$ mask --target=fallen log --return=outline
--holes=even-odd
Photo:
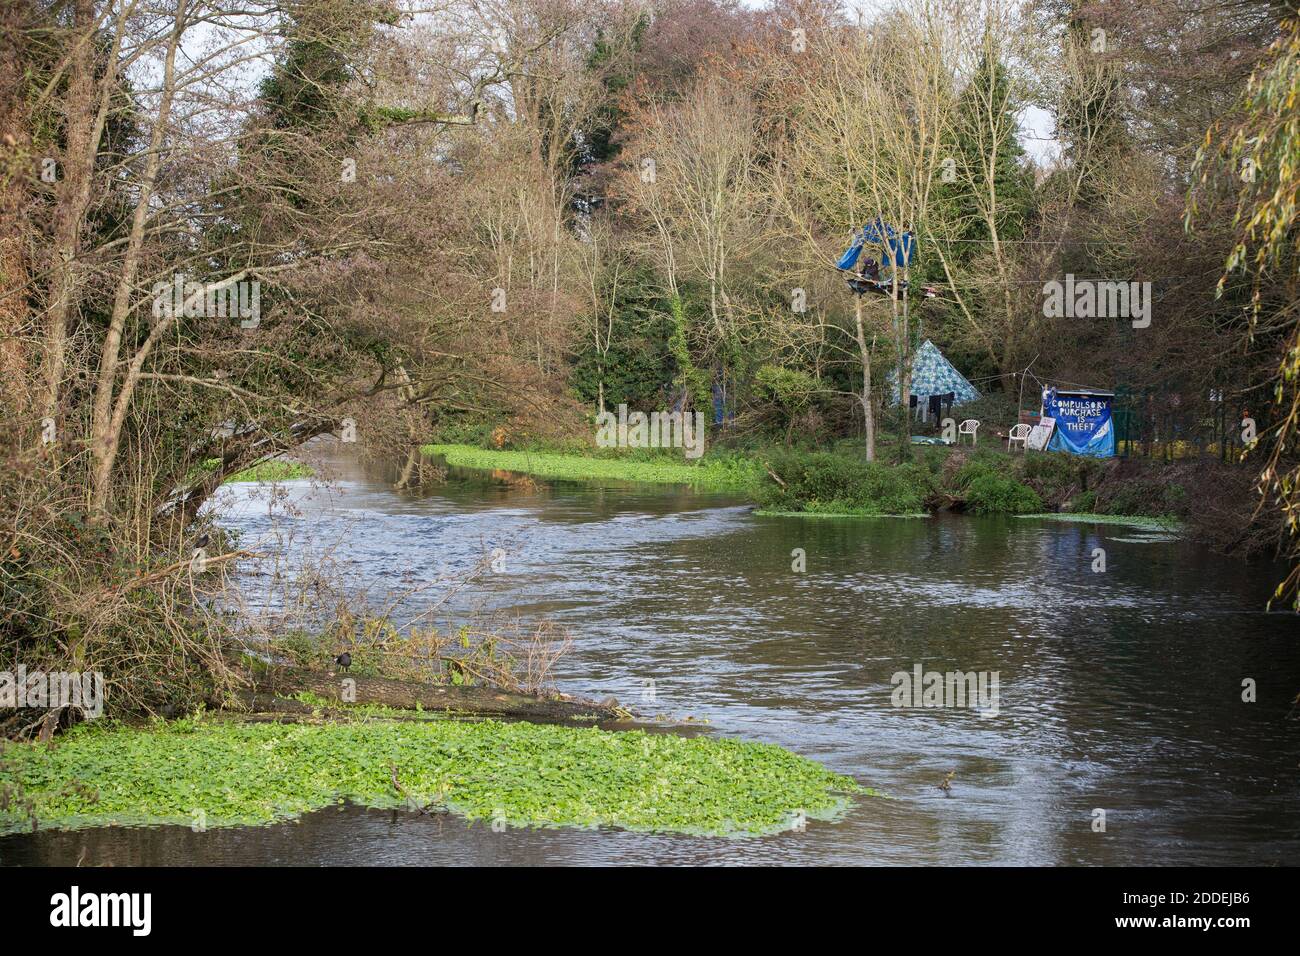
[[[626,719],[633,714],[612,700],[598,702],[559,695],[550,697],[489,687],[427,684],[379,677],[353,676],[341,673],[282,666],[267,666],[252,675],[252,690],[235,694],[236,698],[243,707],[254,712],[300,713],[312,709],[294,698],[303,691],[339,704],[380,705],[396,709],[545,721],[592,721]]]

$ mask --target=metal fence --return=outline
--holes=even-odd
[[[1243,449],[1242,418],[1251,411],[1233,399],[1231,393],[1216,390],[1204,398],[1192,401],[1178,394],[1116,388],[1112,414],[1116,435],[1116,452],[1118,456],[1171,460],[1211,456],[1226,462],[1237,462]],[[1262,432],[1265,426],[1256,414],[1258,432]]]

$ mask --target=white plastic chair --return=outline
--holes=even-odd
[[[1013,426],[1008,436],[1008,450],[1010,451],[1015,442],[1020,442],[1022,445],[1022,450],[1027,450],[1027,440],[1031,431],[1030,425],[1021,423]]]
[[[968,419],[961,422],[958,428],[958,437],[960,441],[960,435],[970,435],[972,439],[972,447],[977,443],[977,430],[980,424],[979,420]]]

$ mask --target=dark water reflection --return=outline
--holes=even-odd
[[[364,585],[373,602],[471,565],[492,547],[507,550],[504,571],[489,578],[475,599],[528,616],[552,615],[572,628],[576,642],[559,675],[566,689],[595,696],[614,695],[640,709],[708,719],[717,733],[777,742],[891,794],[892,801],[860,801],[845,821],[764,839],[724,840],[567,830],[495,832],[460,820],[333,808],[280,827],[190,833],[186,828],[109,829],[0,838],[2,863],[280,863],[325,864],[735,863],[1292,864],[1300,861],[1300,723],[1287,718],[1300,683],[1300,620],[1262,612],[1276,569],[1231,562],[1161,535],[1126,528],[975,518],[857,521],[760,518],[731,500],[675,490],[563,484],[529,491],[480,480],[454,482],[427,495],[402,494],[344,460],[340,479],[331,489],[291,482],[296,514],[270,518],[264,492],[231,489],[226,522],[253,542],[327,554]],[[890,675],[919,663],[927,670],[999,671],[1001,711],[994,717],[956,709],[907,710],[892,707]],[[400,621],[427,610],[441,590],[415,593],[401,608]],[[266,576],[243,582],[254,602],[272,606]],[[1258,703],[1241,702],[1243,678],[1258,682]],[[1107,810],[1106,833],[1092,832],[1093,809]],[[807,571],[791,571],[794,548],[806,551]],[[1098,546],[1106,551],[1106,573],[1090,570]],[[654,680],[655,703],[641,703],[646,680]],[[950,794],[937,788],[949,770],[955,772]],[[469,598],[436,619],[453,619]]]

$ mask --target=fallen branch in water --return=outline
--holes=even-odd
[[[625,719],[635,715],[614,703],[601,703],[559,695],[546,696],[491,687],[427,684],[388,678],[353,676],[342,673],[281,666],[268,666],[251,675],[252,691],[236,693],[235,698],[252,713],[309,713],[312,709],[295,698],[306,692],[339,705],[377,705],[402,710],[414,710],[543,721],[591,721]]]

